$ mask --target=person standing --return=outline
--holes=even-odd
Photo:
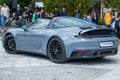
[[[88,13],[87,17],[87,21],[92,22],[92,20],[91,13]]]
[[[32,22],[32,14],[35,12],[31,9],[29,9],[28,12],[28,23]]]
[[[37,15],[35,10],[32,16],[32,22],[33,22],[37,19]]]
[[[18,20],[20,18],[18,17],[22,15],[22,7],[21,9],[20,4],[17,4],[17,8],[15,12],[15,15]]]
[[[94,11],[93,15],[92,20],[93,23],[98,24],[98,17],[96,13]]]
[[[41,9],[41,17],[44,18],[45,17],[45,13],[43,9]]]
[[[119,40],[119,44],[120,42],[120,14],[119,12],[118,17],[115,21],[115,28],[117,32],[116,33]]]
[[[60,16],[60,12],[59,12],[58,8],[55,8],[54,13],[55,18],[56,17]]]
[[[118,12],[116,10],[113,14],[111,27],[114,28],[115,28],[115,22],[118,18]]]
[[[6,22],[6,19],[9,18],[9,13],[10,9],[9,8],[6,4],[7,3],[4,3],[2,8],[1,9],[1,20],[3,28]]]
[[[76,15],[75,16],[76,18],[80,18],[80,11],[78,10],[76,10]]]
[[[63,8],[62,11],[61,16],[67,16],[68,14],[65,8]]]
[[[27,25],[28,23],[28,16],[27,12],[23,12],[22,16],[26,23]]]
[[[106,28],[111,28],[112,17],[111,14],[111,9],[109,9],[105,15],[104,18],[104,20],[106,24]]]
[[[51,12],[49,16],[50,20],[51,19],[56,16]]]

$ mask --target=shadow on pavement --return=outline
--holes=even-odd
[[[29,57],[40,59],[44,59],[49,60],[49,58],[47,56],[39,54],[31,53],[23,52],[21,52],[15,55],[18,55],[26,57],[24,56]]]
[[[74,59],[67,61],[69,62],[63,63],[66,64],[70,64],[77,65],[84,64],[88,65],[91,64],[89,65],[102,64],[114,64],[118,63],[118,60],[114,58],[110,57],[104,57],[106,58],[102,58],[88,59]],[[49,57],[43,56],[45,55],[41,55],[30,53],[22,52],[18,54],[14,54],[17,55],[23,56],[26,57],[24,56],[29,57],[36,58],[41,60],[41,59],[45,60],[49,60],[50,61]],[[52,61],[51,60],[51,62],[52,62]],[[57,64],[57,63],[56,62],[56,64]]]
[[[74,64],[76,65],[79,64],[77,65],[82,64],[87,64],[88,66],[88,64],[92,65],[97,64],[115,64],[119,62],[113,58],[111,58],[105,57],[107,58],[102,58],[88,59],[81,59],[71,60],[67,63],[70,64]]]

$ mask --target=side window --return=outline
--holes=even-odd
[[[52,28],[53,22],[54,21],[50,21],[48,25],[47,24],[47,28]]]
[[[61,27],[62,23],[61,24],[59,20],[55,20],[57,21],[54,21],[53,26],[53,28],[57,28]]]
[[[29,26],[29,28],[33,29],[34,28],[38,28],[40,26],[37,24],[40,24],[40,21],[36,20],[38,21],[32,22]]]
[[[51,26],[52,25],[52,21],[50,21],[48,25],[49,26]]]

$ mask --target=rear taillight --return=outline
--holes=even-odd
[[[82,53],[90,51],[88,50],[75,50],[72,52],[77,53]]]

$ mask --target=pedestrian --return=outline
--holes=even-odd
[[[14,28],[17,27],[17,21],[14,17],[12,20],[12,26],[10,27]]]
[[[18,17],[22,15],[22,7],[21,9],[20,4],[17,4],[17,8],[15,12],[16,19],[18,20],[20,18]]]
[[[50,19],[53,19],[51,18],[55,17],[53,13],[51,12],[49,16]]]
[[[111,28],[112,17],[111,14],[111,9],[109,9],[105,15],[104,18],[104,20],[106,24],[106,28]]]
[[[37,13],[37,18],[40,18],[41,16],[41,11],[37,11],[36,15]]]
[[[118,18],[118,12],[116,10],[113,14],[111,27],[114,28],[115,28],[115,22]]]
[[[119,40],[119,44],[120,42],[120,14],[119,12],[118,17],[115,21],[115,28],[117,32],[116,33]]]
[[[77,18],[80,18],[80,12],[77,8],[76,13],[75,17]]]
[[[49,16],[49,15],[46,11],[45,13],[45,18],[48,18]]]
[[[63,8],[61,14],[61,16],[67,16],[68,14],[68,13],[65,8]]]
[[[95,11],[93,14],[92,21],[93,23],[98,24],[98,17]]]
[[[92,22],[92,20],[91,13],[88,13],[87,18],[86,16],[87,21]]]
[[[41,17],[44,18],[45,17],[45,13],[43,9],[41,9]]]
[[[7,19],[7,17],[9,17],[10,8],[9,10],[9,7],[5,4],[7,3],[4,3],[1,9],[1,19],[2,27],[4,27]]]
[[[25,19],[22,18],[22,16],[19,16],[19,18],[17,22],[17,27],[18,27],[22,28],[25,24],[26,26],[26,22]]]
[[[28,23],[28,16],[27,12],[23,12],[22,16],[26,23],[27,25]]]
[[[55,8],[54,11],[54,16],[56,17],[60,16],[60,12],[59,12],[58,8]]]
[[[35,10],[34,13],[32,15],[32,22],[33,22],[37,19],[37,15]]]
[[[28,12],[28,23],[32,22],[32,14],[35,12],[31,9],[29,9]]]

